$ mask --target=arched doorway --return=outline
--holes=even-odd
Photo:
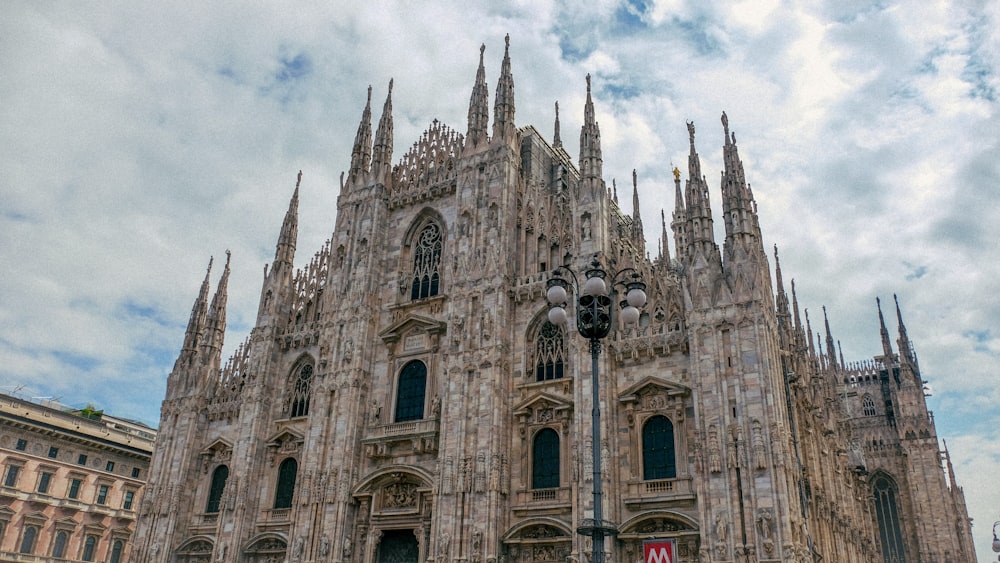
[[[413,529],[404,529],[400,530],[384,530],[377,549],[377,563],[417,563],[419,558],[419,547],[417,538]]]

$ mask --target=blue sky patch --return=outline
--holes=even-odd
[[[68,351],[55,350],[50,353],[61,363],[66,364],[85,372],[89,372],[99,365],[99,360],[88,356]]]
[[[295,80],[307,75],[312,71],[312,63],[310,58],[304,53],[300,53],[291,58],[282,57],[280,61],[281,66],[275,77],[278,82],[287,82]]]

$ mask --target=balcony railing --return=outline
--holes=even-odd
[[[624,500],[626,504],[631,505],[652,504],[681,501],[693,501],[696,496],[693,490],[692,481],[688,476],[684,478],[666,479],[643,481],[635,481],[627,483],[626,494]]]
[[[525,490],[519,491],[517,495],[518,505],[518,509],[527,510],[567,505],[568,506],[570,502],[571,489],[567,487],[551,488]]]

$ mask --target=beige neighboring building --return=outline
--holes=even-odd
[[[124,563],[131,560],[132,537],[146,479],[156,431],[139,423],[88,410],[78,411],[53,403],[37,403],[6,395],[0,396],[0,561],[42,562],[65,561],[90,561],[110,563]]]
[[[515,125],[513,65],[506,50],[491,105],[481,51],[463,134],[435,119],[401,159],[393,161],[392,84],[374,129],[370,89],[348,168],[339,186],[304,187],[301,172],[280,230],[274,260],[265,268],[256,324],[229,360],[223,359],[229,259],[213,296],[210,270],[200,287],[162,405],[160,429],[136,532],[135,563],[590,563],[592,540],[578,533],[594,515],[592,450],[601,458],[607,562],[641,563],[648,540],[660,541],[655,560],[673,563],[966,563],[975,561],[966,506],[926,406],[918,363],[897,309],[896,343],[873,306],[871,320],[883,329],[871,360],[848,365],[839,356],[828,325],[819,341],[765,246],[756,206],[726,115],[710,136],[722,144],[722,183],[710,189],[696,146],[694,123],[678,124],[679,142],[689,141],[686,178],[675,168],[673,183],[657,188],[674,212],[654,229],[658,248],[647,248],[634,171],[630,190],[605,183],[601,139],[588,76],[577,160],[562,143],[557,105],[551,139],[530,125]],[[634,269],[647,288],[641,312],[617,315],[621,293],[610,297],[615,316],[597,361],[602,431],[595,441],[592,420],[592,359],[588,342],[549,311],[547,280],[564,263],[582,275],[596,256],[608,270]],[[300,188],[303,206],[313,201],[308,190],[339,190],[331,237],[315,254],[295,264]]]

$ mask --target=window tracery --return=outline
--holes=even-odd
[[[863,398],[862,403],[863,412],[864,416],[875,416],[877,413],[874,400],[871,395],[866,394]]]
[[[296,377],[290,400],[289,411],[289,418],[307,416],[309,412],[309,408],[311,392],[311,384],[313,373],[313,366],[307,363],[301,366]]]
[[[544,381],[563,378],[564,374],[564,366],[565,346],[562,329],[546,320],[541,327],[536,340],[534,361],[535,367],[536,381]]]
[[[413,270],[411,286],[411,300],[417,300],[438,295],[440,277],[439,268],[443,243],[440,227],[435,223],[429,223],[420,232],[416,241],[413,256]]]

